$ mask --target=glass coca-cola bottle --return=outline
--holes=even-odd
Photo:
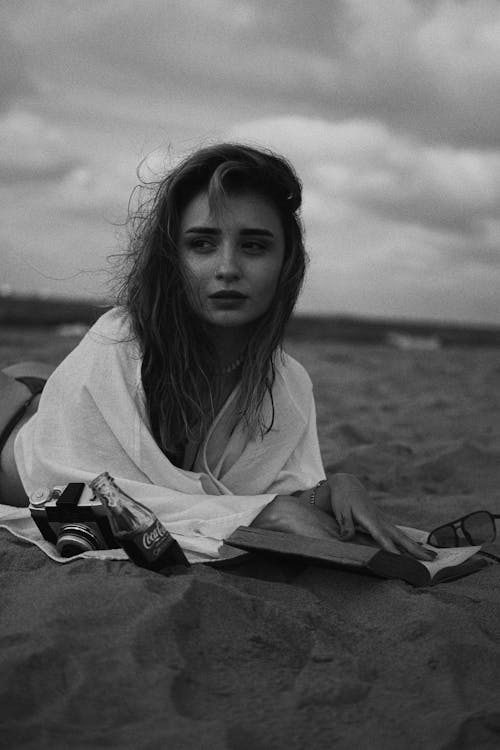
[[[135,564],[167,575],[173,566],[190,566],[181,548],[152,511],[120,489],[108,472],[102,472],[89,485],[97,498],[101,500],[106,510],[113,535]]]

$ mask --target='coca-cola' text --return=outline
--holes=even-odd
[[[170,536],[168,532],[163,525],[158,522],[157,521],[154,525],[145,531],[142,538],[142,542],[145,549],[149,550],[160,542],[166,537]]]

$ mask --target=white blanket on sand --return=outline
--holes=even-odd
[[[237,393],[233,392],[212,424],[191,471],[176,467],[161,452],[150,431],[141,381],[141,359],[137,344],[130,335],[128,319],[115,308],[104,314],[48,380],[37,412],[20,431],[15,441],[15,456],[21,478],[28,495],[41,486],[49,487],[74,482],[89,482],[102,471],[108,471],[125,491],[151,508],[181,545],[191,562],[202,562],[223,556],[222,541],[239,525],[248,525],[275,496],[310,487],[324,477],[316,427],[316,414],[310,378],[301,365],[287,355],[277,365],[273,396],[275,417],[273,429],[263,437],[250,438],[240,423],[234,427],[232,407]],[[28,510],[0,507],[0,524],[37,544],[38,531],[30,519]],[[119,551],[105,551],[105,557],[123,557]],[[42,548],[57,560],[58,554],[42,543]],[[84,556],[104,556],[96,552]]]

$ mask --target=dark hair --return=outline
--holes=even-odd
[[[203,322],[194,312],[189,302],[177,248],[177,239],[182,213],[189,201],[203,190],[208,190],[210,209],[220,207],[227,192],[235,190],[256,191],[272,201],[282,222],[285,240],[285,255],[275,295],[270,307],[255,324],[244,354],[238,410],[250,429],[260,428],[262,433],[272,428],[272,423],[264,424],[260,413],[265,394],[271,392],[275,377],[275,355],[281,348],[286,325],[291,315],[303,282],[307,257],[304,249],[302,224],[298,214],[301,204],[301,184],[293,168],[285,159],[270,152],[239,144],[225,143],[197,150],[158,181],[142,185],[149,195],[133,213],[129,207],[130,243],[119,275],[117,300],[128,312],[142,351],[142,378],[151,430],[158,444],[168,456],[186,439],[200,440],[213,418],[214,413],[207,413],[207,403],[213,403],[213,377],[217,368],[216,358]]]

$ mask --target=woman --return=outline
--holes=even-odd
[[[72,481],[88,482],[102,470],[108,470],[128,493],[152,506],[194,562],[219,556],[222,542],[239,524],[321,537],[351,538],[357,525],[389,551],[405,550],[424,560],[430,556],[388,521],[372,504],[356,477],[343,474],[325,478],[317,438],[315,408],[310,379],[302,367],[281,349],[285,329],[303,282],[306,261],[300,217],[301,185],[291,166],[279,156],[242,145],[223,144],[196,151],[156,185],[152,197],[132,218],[131,242],[121,274],[116,307],[103,316],[48,380],[35,415],[18,428],[14,448],[14,463],[25,491]],[[5,447],[12,455],[12,435]]]

